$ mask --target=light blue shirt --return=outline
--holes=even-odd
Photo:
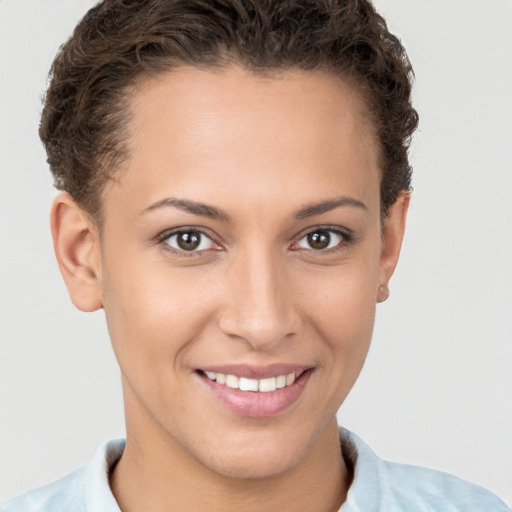
[[[359,438],[345,429],[340,429],[344,456],[351,461],[355,469],[354,478],[346,501],[338,512],[511,512],[498,497],[481,487],[464,481],[452,475],[420,467],[387,462],[381,459]],[[109,486],[108,479],[109,469],[121,456],[124,445],[124,440],[114,440],[103,446],[88,465],[55,482],[23,494],[0,507],[0,512],[121,512]]]

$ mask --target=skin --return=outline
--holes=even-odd
[[[106,188],[103,200],[104,222],[101,228],[65,194],[58,196],[52,208],[52,231],[58,262],[75,306],[87,312],[104,307],[113,347],[121,369],[126,412],[127,442],[125,451],[111,478],[111,487],[123,511],[201,510],[215,504],[214,510],[336,511],[344,500],[352,477],[341,455],[335,414],[359,375],[370,344],[376,302],[386,299],[386,288],[398,260],[409,196],[400,196],[381,227],[379,148],[361,96],[353,85],[322,72],[287,71],[263,78],[235,66],[213,71],[184,68],[143,81],[131,97],[130,156],[124,170]],[[234,413],[214,398],[196,371],[207,366],[240,363],[258,366],[280,363],[302,364],[313,368],[299,400],[282,412],[271,417],[253,418]],[[198,252],[181,251],[168,231],[183,226],[203,230],[208,236]],[[171,204],[168,198],[199,202],[223,212],[218,219]],[[306,235],[321,228],[339,230],[330,232],[333,249],[312,249]],[[333,205],[340,197],[351,199],[340,205]],[[320,203],[325,211],[311,210]]]

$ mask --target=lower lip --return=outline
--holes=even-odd
[[[214,395],[218,399],[233,412],[238,415],[256,418],[271,417],[281,413],[298,401],[312,373],[312,370],[306,370],[290,385],[271,392],[259,392],[243,391],[231,388],[211,380],[202,374],[198,373],[200,377]]]

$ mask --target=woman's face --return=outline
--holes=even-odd
[[[124,171],[108,186],[104,198],[105,221],[101,233],[101,268],[98,281],[114,349],[122,371],[128,438],[180,451],[220,474],[243,477],[267,476],[281,473],[299,463],[322,439],[361,370],[370,342],[379,285],[388,282],[398,256],[407,201],[392,209],[382,234],[380,218],[378,148],[360,94],[350,85],[320,72],[287,71],[273,77],[260,77],[235,67],[213,72],[184,67],[141,84],[131,100],[133,115],[129,123],[130,155]]]

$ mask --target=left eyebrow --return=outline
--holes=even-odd
[[[367,211],[366,205],[357,199],[345,196],[343,196],[338,198],[324,201],[316,204],[309,205],[301,209],[296,213],[295,217],[299,220],[324,213],[325,213],[339,207],[347,206],[359,208]]]
[[[212,206],[202,203],[194,201],[174,198],[168,197],[170,198],[165,198],[149,206],[143,210],[143,213],[165,207],[174,207],[186,211],[195,215],[202,216],[217,220],[226,221],[231,220],[228,214]]]

